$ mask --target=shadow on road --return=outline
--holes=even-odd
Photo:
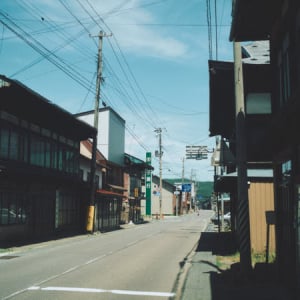
[[[243,278],[239,262],[233,262],[228,269],[223,269],[219,267],[215,261],[205,260],[201,260],[202,265],[207,265],[207,272],[210,276],[211,296],[211,300],[241,300],[239,299],[248,300],[261,300],[259,299],[270,300],[297,299],[287,294],[287,290],[283,289],[278,281],[277,274],[278,274],[275,263],[271,263],[267,264],[263,263],[256,264],[249,278]],[[204,232],[201,235],[196,252],[210,252],[214,255],[223,257],[230,257],[238,252],[234,236],[231,232],[217,233],[219,232]]]

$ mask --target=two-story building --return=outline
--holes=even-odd
[[[274,168],[276,228],[277,251],[276,256],[278,264],[280,280],[290,287],[297,287],[299,298],[300,276],[300,188],[300,138],[299,134],[300,120],[299,116],[300,110],[300,55],[300,4],[298,0],[288,0],[248,1],[236,0],[233,5],[232,20],[230,39],[235,42],[241,42],[255,40],[270,40],[270,58],[271,72],[270,76],[272,85],[271,93],[272,119],[265,139],[267,143],[261,144],[261,148],[267,144],[272,152],[272,160]]]
[[[95,206],[94,231],[105,231],[115,229],[119,227],[121,221],[120,217],[122,206],[123,194],[126,190],[124,186],[124,163],[125,141],[125,120],[110,107],[104,107],[99,109],[99,115],[97,141],[97,148],[106,161],[106,165],[105,172],[102,173],[102,184],[101,188],[97,190],[95,200]],[[74,115],[78,118],[78,119],[92,125],[94,124],[94,111],[88,111]]]
[[[0,212],[0,242],[25,241],[32,239],[43,239],[59,235],[77,234],[83,231],[86,217],[86,210],[89,194],[84,192],[79,172],[80,141],[95,137],[97,131],[92,127],[78,120],[72,115],[19,82],[0,75]]]
[[[129,222],[138,223],[142,221],[143,215],[145,215],[145,210],[143,210],[142,203],[146,202],[145,201],[145,178],[146,170],[152,171],[154,168],[148,164],[144,161],[138,158],[127,153],[125,153],[124,158],[124,166],[125,164],[124,173],[124,182],[126,190],[124,194],[126,197],[123,202],[122,214],[123,216],[123,222],[127,223]]]

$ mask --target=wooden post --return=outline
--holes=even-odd
[[[245,118],[244,90],[243,87],[243,72],[241,54],[241,46],[239,42],[234,42],[234,68],[235,90],[236,118],[236,153],[237,175],[238,208],[237,215],[240,257],[241,271],[245,277],[249,277],[251,270],[252,272],[251,256],[250,235],[249,212],[248,194],[247,171],[246,141]]]

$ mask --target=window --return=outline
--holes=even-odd
[[[50,168],[51,166],[51,146],[50,142],[45,142],[45,166],[46,168]]]
[[[18,158],[18,145],[19,147],[18,139],[18,135],[16,131],[12,130],[11,129],[10,133],[9,154],[9,158],[13,160],[17,160]]]
[[[0,110],[0,159],[9,159],[31,164],[39,167],[56,169],[71,174],[78,174],[79,170],[79,142],[58,135],[50,130],[28,122],[23,120],[19,120],[15,117]]]
[[[99,188],[100,184],[100,179],[99,175],[95,175],[95,184],[96,188]]]
[[[56,225],[55,223],[56,228],[63,227],[73,227],[78,225],[79,223],[79,203],[80,203],[78,195],[76,195],[76,193],[69,191],[57,191],[56,196]]]
[[[19,134],[17,130],[13,128],[7,127],[3,124],[0,125],[3,126],[0,130],[0,157],[5,159],[18,160],[19,158],[19,144],[20,146],[19,138]]]
[[[0,157],[4,158],[8,158],[9,154],[9,129],[7,128],[1,128],[0,131]]]
[[[246,113],[249,114],[271,114],[271,97],[270,93],[248,93],[246,97]]]
[[[57,169],[58,167],[58,145],[54,142],[52,143],[51,144],[51,168],[53,169]]]
[[[84,173],[83,169],[80,169],[79,172],[79,178],[82,180],[84,180]]]
[[[0,227],[1,225],[24,224],[27,220],[27,211],[26,206],[27,204],[26,199],[26,195],[24,192],[18,191],[19,192],[7,190],[9,191],[2,191],[0,194]]]
[[[28,134],[25,132],[21,131],[19,135],[19,160],[23,162],[28,162]]]
[[[41,166],[43,167],[45,163],[45,144],[43,140],[43,139],[38,136],[33,135],[31,136],[30,147],[30,163],[34,165]]]

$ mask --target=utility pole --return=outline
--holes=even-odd
[[[238,210],[237,215],[239,244],[241,269],[245,277],[249,277],[252,268],[251,259],[250,235],[249,212],[248,194],[247,171],[246,141],[245,118],[244,90],[243,85],[243,71],[241,53],[241,46],[239,42],[234,42],[234,68],[235,90],[236,118],[236,151],[237,173]]]
[[[162,133],[162,129],[160,128],[158,128],[154,131],[158,134],[159,138],[159,148],[158,155],[157,155],[159,158],[159,172],[160,182],[159,187],[160,185],[159,202],[159,207],[160,219],[161,221],[163,216],[162,211],[162,154],[163,156],[162,147],[162,139],[161,135]]]
[[[94,117],[94,127],[96,128],[97,132],[93,140],[92,151],[91,167],[90,182],[91,189],[87,220],[86,228],[87,232],[94,232],[95,206],[95,197],[96,187],[95,183],[96,173],[96,163],[97,141],[98,130],[99,108],[100,96],[102,76],[102,53],[103,37],[107,37],[113,34],[107,35],[101,30],[97,36],[98,38],[98,52],[97,67],[96,90],[95,98]]]
[[[184,201],[183,194],[184,196],[183,192],[184,176],[185,170],[184,165],[185,159],[183,156],[182,161],[182,173],[181,188],[181,200],[180,209],[182,213],[183,210],[183,206],[182,208]]]

